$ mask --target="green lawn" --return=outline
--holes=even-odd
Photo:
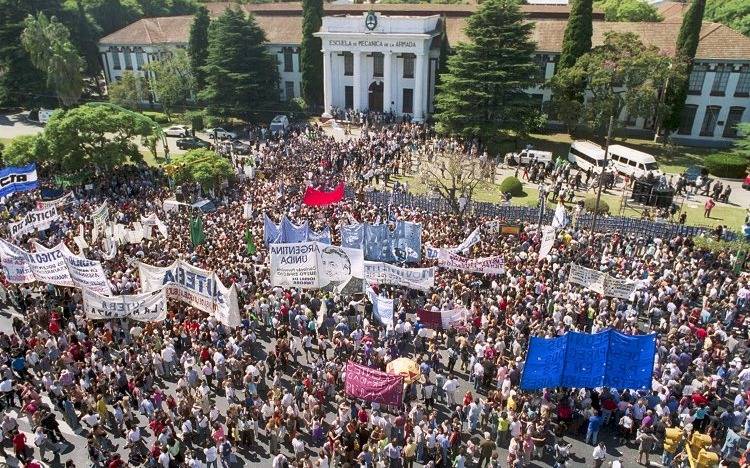
[[[633,138],[618,138],[613,138],[613,144],[621,144],[631,148],[651,154],[656,158],[659,163],[661,170],[667,173],[681,174],[689,165],[699,164],[703,157],[718,152],[722,152],[722,150],[676,146],[669,147],[649,140]],[[527,142],[537,149],[552,152],[555,156],[567,155],[572,138],[566,133],[555,133],[553,134],[532,134]],[[503,143],[496,150],[501,154],[517,150],[512,143]],[[599,145],[605,142],[594,139]]]
[[[739,231],[745,219],[745,210],[735,206],[719,203],[712,211],[712,218],[703,218],[703,204],[698,202],[692,202],[683,204],[683,208],[687,213],[687,225],[712,226],[720,225],[727,226],[732,230]],[[476,189],[473,199],[480,202],[500,203],[501,195],[498,184],[492,184],[488,182],[482,182]],[[511,198],[511,205],[537,207],[539,193],[537,189],[527,184],[524,188],[524,196]],[[427,187],[416,177],[410,176],[396,178],[401,182],[408,182],[410,192],[416,194],[423,194],[427,192]],[[603,193],[601,199],[609,205],[611,214],[620,214],[621,196],[613,194]],[[627,205],[622,214],[629,217],[641,217],[641,211]],[[580,200],[588,196],[596,197],[596,192],[577,192],[575,200]]]

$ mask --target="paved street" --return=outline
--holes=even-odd
[[[46,466],[60,466],[70,459],[77,466],[90,466],[87,450],[86,433],[88,428],[71,428],[61,413],[56,411],[61,430],[66,440],[60,451],[53,460],[48,452]],[[261,428],[260,443],[255,445],[252,450],[237,452],[237,463],[232,466],[270,466],[270,461],[273,457],[269,455],[267,438]],[[605,441],[608,451],[608,459],[621,458],[626,466],[636,466],[637,451],[632,447],[625,447],[611,436],[616,432],[616,427],[601,430],[600,437]],[[592,447],[583,443],[583,434],[565,437],[571,443],[573,456],[569,466],[592,466],[591,458]],[[123,460],[127,460],[130,452],[126,445],[123,434],[114,434],[108,426],[108,440],[116,452],[122,455]],[[0,315],[0,331],[11,333],[11,320],[16,311],[5,308]],[[258,346],[253,354],[263,359],[270,346],[268,333],[260,333]],[[27,417],[22,415],[18,420],[21,430],[27,437],[27,445],[33,445],[33,430]],[[148,427],[148,420],[144,415],[138,414],[139,425],[142,433],[148,441],[147,446],[151,447],[154,437]],[[462,382],[457,394],[460,398],[468,390],[473,391],[473,386],[467,381],[468,377],[466,373],[458,371],[456,375]],[[309,433],[304,429],[304,439],[312,460],[316,459],[319,448],[313,446]],[[535,460],[528,466],[553,466],[553,460],[548,452],[544,460]],[[445,402],[440,402],[436,407],[440,421],[447,417],[449,411]],[[159,386],[169,392],[174,390],[176,379],[161,381]],[[228,405],[227,400],[221,395],[216,398],[217,407],[225,414]],[[293,365],[286,372],[282,381],[283,386],[291,390],[289,375],[297,366]],[[4,459],[8,466],[15,467],[20,466],[17,460],[11,455],[7,457],[0,456],[0,460]],[[282,443],[283,453],[292,459],[293,455],[290,442]],[[333,421],[335,409],[333,405],[329,403],[327,422]],[[504,467],[507,451],[504,447],[500,451],[500,459]],[[260,394],[267,392],[270,381],[266,381],[259,389]],[[479,442],[481,435],[479,430],[472,435],[473,442]],[[12,454],[12,448],[9,443],[4,446],[6,454]],[[307,368],[305,359],[303,355],[299,359],[300,365]],[[34,447],[34,458],[40,459],[39,449]],[[17,417],[19,409],[15,408],[8,413]],[[43,401],[52,407],[52,403],[44,394]],[[443,363],[448,361],[442,349]],[[201,451],[197,449],[196,454],[202,457]],[[237,398],[243,399],[241,390]],[[652,460],[660,458],[655,455]],[[218,395],[224,394],[219,390]]]

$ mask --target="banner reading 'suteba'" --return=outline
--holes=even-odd
[[[364,400],[390,406],[400,406],[402,401],[403,385],[403,377],[390,374],[363,366],[350,361],[347,362],[345,381],[345,390],[347,395]]]

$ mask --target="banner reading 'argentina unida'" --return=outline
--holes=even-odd
[[[271,285],[288,288],[317,289],[333,290],[339,293],[351,293],[362,292],[363,288],[364,268],[364,260],[362,250],[323,244],[318,242],[305,242],[290,244],[270,244]]]

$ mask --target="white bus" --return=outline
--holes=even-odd
[[[605,152],[603,148],[593,142],[585,140],[577,140],[572,142],[568,155],[568,159],[571,163],[576,165],[582,170],[587,171],[591,169],[596,173],[601,172],[605,165]]]
[[[620,173],[632,177],[639,178],[645,175],[649,172],[658,172],[659,168],[655,159],[652,155],[630,148],[620,145],[611,145],[609,148],[609,154],[608,158],[612,161],[612,166]]]

